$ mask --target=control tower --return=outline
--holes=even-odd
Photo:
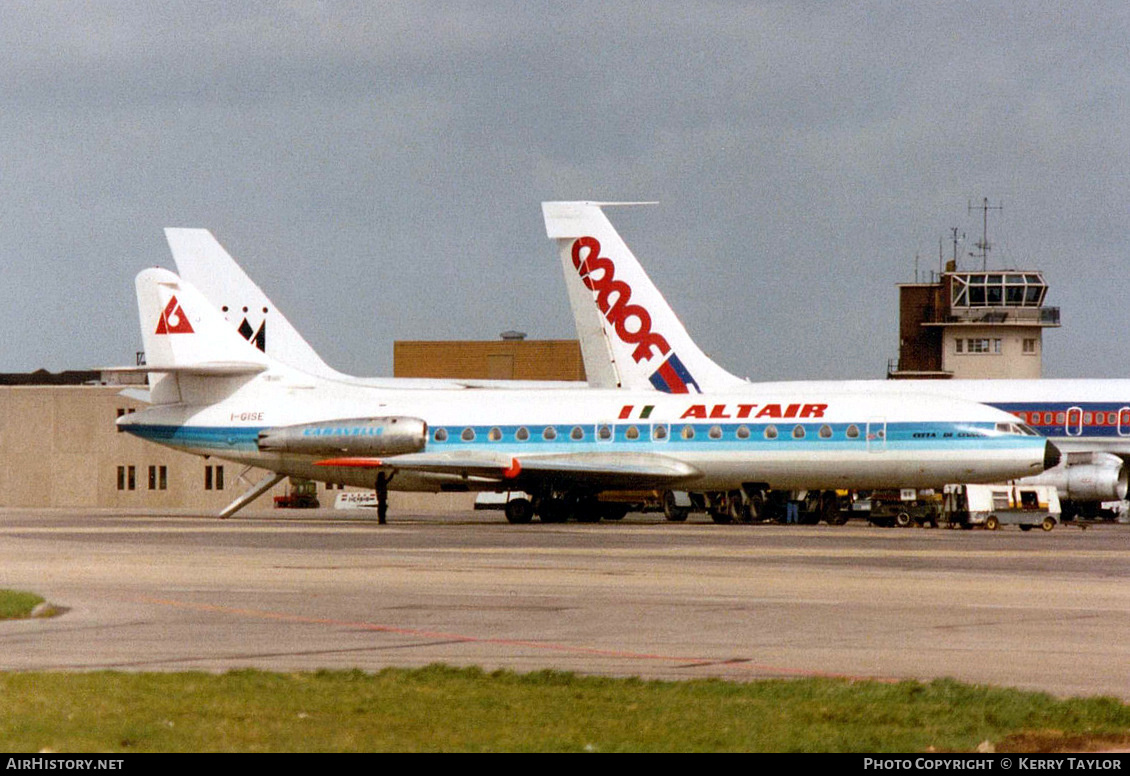
[[[1060,326],[1059,308],[1043,306],[1048,287],[1041,272],[1032,270],[980,271],[957,271],[951,260],[936,282],[900,284],[900,343],[898,361],[888,365],[888,379],[928,379],[1039,378],[1042,374],[1042,333],[1045,328]]]

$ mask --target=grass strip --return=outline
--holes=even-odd
[[[1057,699],[1045,694],[963,684],[953,681],[887,683],[813,679],[736,683],[714,680],[663,682],[579,676],[558,671],[523,674],[433,666],[418,670],[330,671],[285,674],[248,670],[220,673],[0,673],[0,752],[276,752],[511,751],[676,752],[709,751],[782,752],[971,752],[987,741],[997,751],[1086,751],[1130,743],[1130,706],[1112,698]]]
[[[0,589],[0,620],[25,618],[30,616],[35,607],[44,602],[43,598],[32,593],[4,589]]]

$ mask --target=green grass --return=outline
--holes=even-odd
[[[32,593],[9,590],[0,590],[0,620],[25,618],[30,616],[33,609],[38,605],[44,602],[43,598]]]
[[[1130,706],[1109,698],[1057,700],[1047,695],[937,681],[928,684],[798,680],[733,683],[718,681],[652,682],[586,677],[552,671],[525,675],[435,666],[424,669],[280,674],[241,670],[224,674],[58,673],[0,673],[0,752],[241,751],[825,751],[884,752],[971,751],[987,740],[999,751],[1078,751],[1130,741]]]

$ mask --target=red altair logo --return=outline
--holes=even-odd
[[[190,334],[195,332],[174,295],[161,313],[155,333],[159,335],[170,334]]]

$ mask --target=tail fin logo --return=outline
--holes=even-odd
[[[628,345],[635,345],[632,355],[636,362],[650,361],[654,355],[665,356],[671,354],[650,377],[650,382],[657,390],[668,393],[679,393],[702,392],[698,384],[663,336],[652,331],[652,319],[647,309],[640,305],[630,304],[632,289],[628,283],[615,279],[615,262],[600,255],[601,243],[593,237],[583,237],[576,240],[572,247],[572,261],[585,286],[596,293],[596,304],[621,341]]]
[[[159,335],[172,334],[190,334],[195,332],[174,295],[161,313],[155,333]]]
[[[261,324],[257,332],[252,327],[245,317],[237,330],[241,336],[242,336],[261,351],[266,352],[266,340],[265,321]]]
[[[594,237],[582,237],[575,241],[572,247],[573,263],[585,286],[596,293],[596,303],[623,343],[636,346],[632,354],[635,362],[650,361],[654,355],[666,355],[671,347],[663,336],[653,332],[651,316],[647,309],[639,305],[629,304],[633,291],[627,282],[615,280],[615,263],[609,258],[600,256],[601,245]],[[596,272],[601,273],[599,278],[593,277]],[[588,251],[582,259],[582,251]],[[630,327],[629,322],[634,320],[634,324]]]

